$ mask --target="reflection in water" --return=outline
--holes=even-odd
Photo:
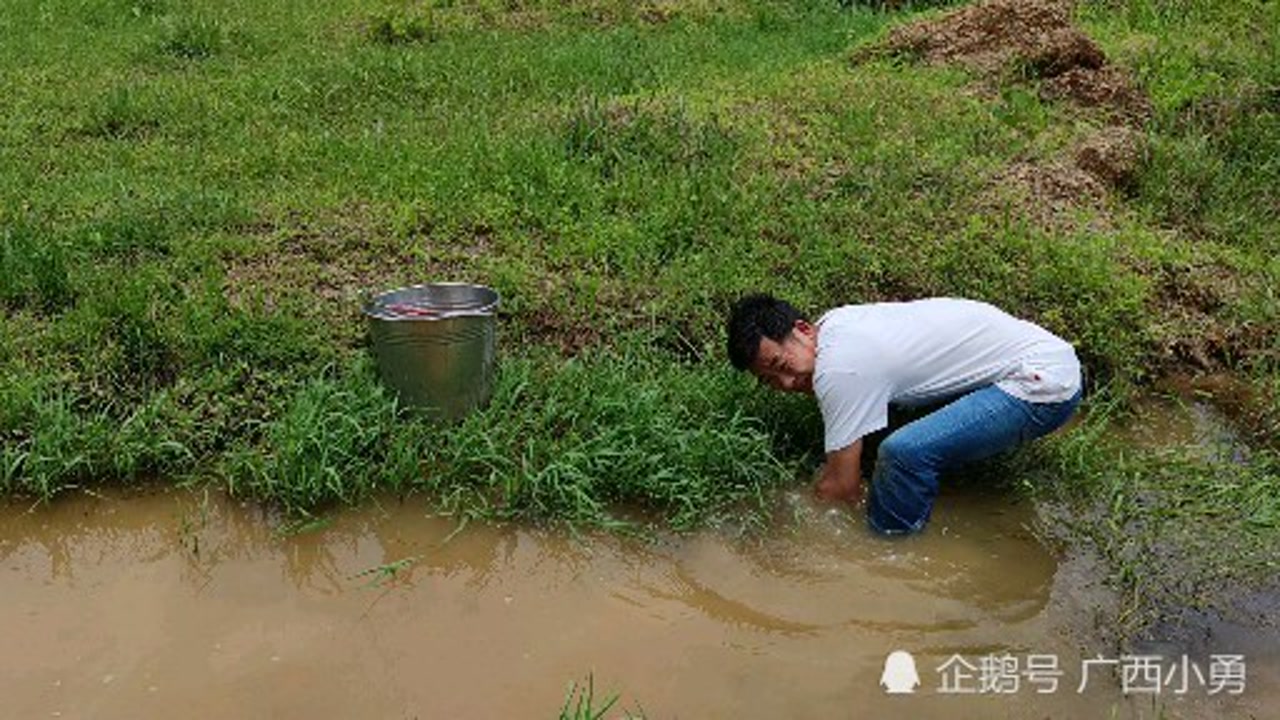
[[[667,591],[652,587],[647,590],[652,598],[676,601],[687,605],[702,615],[727,625],[739,625],[785,635],[812,633],[818,626],[788,621],[773,614],[756,610],[748,604],[722,595],[681,570],[677,570],[674,579],[675,590]]]
[[[1067,665],[1104,648],[1081,648],[1072,634],[1082,623],[1065,609],[1087,603],[1083,588],[1059,575],[1056,563],[1027,529],[1031,511],[1004,498],[961,494],[944,498],[926,534],[893,542],[869,536],[858,517],[790,495],[792,521],[764,538],[730,540],[712,532],[652,542],[601,536],[577,542],[553,533],[510,527],[468,527],[425,515],[419,504],[391,501],[336,515],[316,530],[291,534],[273,514],[208,493],[160,492],[109,497],[80,496],[29,512],[24,506],[0,509],[0,586],[8,611],[1,617],[0,692],[12,717],[429,717],[549,716],[562,704],[567,683],[593,671],[599,690],[622,690],[655,717],[819,718],[904,712],[879,686],[887,653],[907,649],[919,663],[921,688],[907,700],[911,717],[1092,716],[1133,711],[1112,685],[1090,693],[967,699],[938,695],[936,667],[953,654],[1054,653]]]

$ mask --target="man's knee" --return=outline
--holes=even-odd
[[[933,468],[933,464],[927,448],[913,439],[910,435],[900,432],[896,432],[889,435],[879,446],[876,464],[885,463],[887,467],[901,473],[915,474],[930,472]]]

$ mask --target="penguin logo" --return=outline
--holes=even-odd
[[[915,692],[915,688],[920,685],[920,681],[913,656],[908,651],[896,650],[887,655],[880,684],[888,694],[910,694]]]

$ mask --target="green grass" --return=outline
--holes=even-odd
[[[594,675],[589,674],[585,683],[579,685],[576,681],[571,684],[567,692],[566,698],[559,715],[560,720],[596,720],[607,717],[607,713],[616,705],[619,698],[617,693],[600,700],[595,696]],[[629,719],[645,717],[642,710],[634,714],[628,710],[624,716]]]
[[[276,501],[297,514],[338,502],[353,503],[375,492],[428,491],[459,516],[568,523],[576,527],[631,527],[637,511],[659,514],[671,528],[689,529],[717,521],[761,522],[769,511],[767,489],[789,482],[795,472],[778,460],[769,426],[748,411],[762,409],[729,369],[700,366],[688,367],[642,353],[563,360],[550,356],[505,362],[491,404],[456,425],[443,427],[396,408],[367,364],[315,378],[300,388],[278,418],[263,424],[255,440],[232,453],[222,472],[232,492]]]
[[[1124,195],[1046,225],[1017,201],[993,191],[991,179],[1012,162],[1058,158],[1101,121],[1040,97],[1034,79],[980,93],[965,72],[886,59],[852,63],[856,49],[914,15],[865,3],[706,0],[702,2],[280,2],[0,0],[0,431],[1,491],[47,499],[73,487],[148,479],[216,482],[302,517],[379,492],[421,492],[459,516],[630,528],[638,515],[679,528],[765,514],[769,490],[792,481],[815,456],[818,418],[811,404],[777,402],[723,367],[721,320],[740,292],[768,288],[813,311],[839,303],[948,294],[986,299],[1076,342],[1092,382],[1122,391],[1202,359],[1256,389],[1240,416],[1259,446],[1273,449],[1280,420],[1280,267],[1275,251],[1280,231],[1280,85],[1276,4],[1119,0],[1082,2],[1078,19],[1115,62],[1133,72],[1153,104],[1145,163]],[[357,305],[361,292],[432,279],[491,284],[503,295],[498,392],[492,407],[453,427],[434,428],[401,413],[373,380]],[[1125,510],[1144,486],[1195,511],[1162,513],[1174,527],[1201,522],[1213,533],[1272,538],[1269,522],[1239,523],[1214,509],[1272,498],[1274,464],[1249,465],[1247,486],[1172,482],[1216,473],[1090,447],[1087,467],[1058,463],[1051,483],[1079,485]]]
[[[1098,551],[1121,598],[1121,612],[1112,630],[1118,639],[1130,638],[1153,623],[1181,620],[1180,612],[1188,608],[1233,613],[1240,588],[1260,585],[1266,589],[1278,566],[1274,548],[1280,533],[1280,456],[1274,450],[1221,446],[1185,438],[1156,446],[1134,444],[1115,432],[1116,427],[1142,419],[1123,416],[1124,399],[1109,391],[1094,398],[1087,420],[1075,431],[1042,444],[1020,459],[1026,464],[1014,470],[1040,499],[1053,504],[1055,519],[1048,532],[1062,541],[1087,544]]]

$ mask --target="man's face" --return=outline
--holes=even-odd
[[[808,393],[813,393],[813,376],[816,358],[816,329],[804,320],[798,320],[790,332],[779,342],[766,337],[761,339],[757,356],[750,370],[761,382],[781,391]]]

